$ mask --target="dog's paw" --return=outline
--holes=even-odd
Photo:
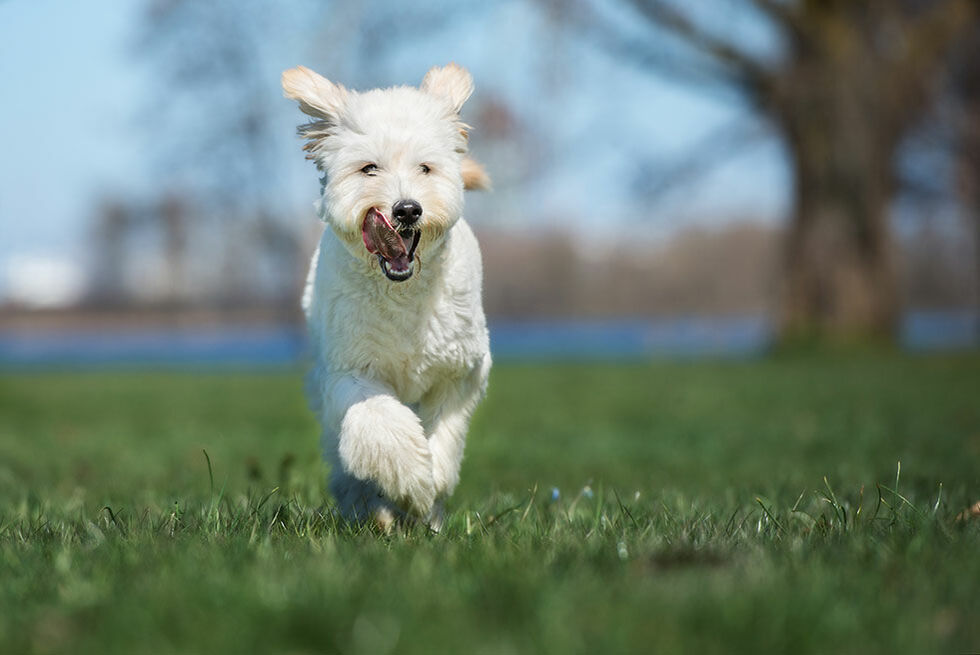
[[[339,454],[342,465],[354,477],[375,482],[386,497],[418,516],[426,517],[430,512],[437,493],[432,470],[432,459],[421,423],[413,412],[393,399],[385,397],[373,397],[352,406],[347,412],[342,423],[339,442]]]
[[[431,473],[431,466],[428,460],[410,470],[398,462],[402,469],[397,475],[397,491],[393,491],[390,497],[407,512],[417,517],[426,517],[430,512],[437,496],[437,491]]]

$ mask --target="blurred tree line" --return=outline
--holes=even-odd
[[[523,0],[543,17],[547,66],[536,116],[523,113],[498,94],[480,92],[467,109],[477,127],[473,148],[495,175],[498,191],[486,198],[472,197],[476,209],[497,205],[509,212],[530,212],[521,181],[534,178],[549,155],[548,119],[575,84],[568,41],[585,37],[623,63],[746,105],[782,142],[792,167],[794,186],[790,216],[781,230],[744,222],[712,232],[688,230],[661,244],[630,238],[586,247],[578,235],[549,231],[518,235],[483,229],[489,311],[505,315],[585,315],[771,311],[785,339],[894,338],[903,305],[962,304],[971,293],[980,305],[980,264],[970,281],[958,270],[942,271],[943,254],[963,250],[940,231],[917,225],[903,244],[892,226],[897,205],[913,203],[917,214],[956,212],[973,227],[973,261],[980,259],[980,17],[974,0],[724,0],[699,4],[668,0]],[[373,12],[350,0],[282,6],[263,0],[152,0],[136,48],[143,64],[153,71],[155,93],[141,117],[155,137],[153,157],[163,182],[157,199],[106,202],[94,230],[98,264],[93,299],[106,305],[126,296],[128,245],[153,232],[160,246],[159,268],[171,274],[156,300],[235,305],[249,302],[295,304],[312,241],[310,224],[282,205],[276,113],[282,105],[268,48],[270,40],[296,38],[289,12],[321,26],[313,29],[316,64],[368,87],[384,81],[382,51],[405,43],[380,37],[403,28],[434,37],[489,9],[469,2],[453,10],[437,3]],[[698,172],[740,141],[723,132],[706,140],[704,157],[683,164]],[[740,33],[725,20],[731,11],[753,16],[763,36]],[[642,179],[646,191],[672,184],[670,175]]]

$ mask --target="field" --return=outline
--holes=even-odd
[[[499,364],[472,429],[461,481],[442,534],[416,530],[388,536],[338,523],[323,492],[315,422],[305,409],[300,371],[268,373],[35,373],[0,376],[0,653],[618,653],[633,652],[954,653],[980,650],[980,519],[956,517],[980,498],[980,356],[861,355],[826,358],[789,357],[755,361],[639,364]]]

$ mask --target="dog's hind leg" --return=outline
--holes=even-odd
[[[437,495],[441,497],[449,496],[458,483],[466,436],[472,414],[485,393],[491,361],[489,353],[461,379],[448,379],[437,385],[421,400],[420,413],[427,437],[432,458],[433,476]],[[441,517],[432,516],[436,520],[441,521]]]
[[[325,432],[337,435],[335,449],[329,456],[341,470],[332,475],[331,486],[343,511],[359,519],[358,514],[383,506],[377,499],[379,494],[417,516],[426,517],[430,513],[436,494],[433,478],[431,453],[419,418],[413,411],[398,401],[391,389],[379,383],[353,375],[328,375],[322,377],[321,411]]]

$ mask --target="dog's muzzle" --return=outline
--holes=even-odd
[[[399,282],[409,279],[414,271],[415,252],[420,239],[420,231],[408,227],[398,232],[385,216],[376,208],[372,208],[367,211],[362,224],[362,239],[368,251],[377,256],[383,273],[392,281]],[[410,246],[406,248],[405,241],[410,241]]]

